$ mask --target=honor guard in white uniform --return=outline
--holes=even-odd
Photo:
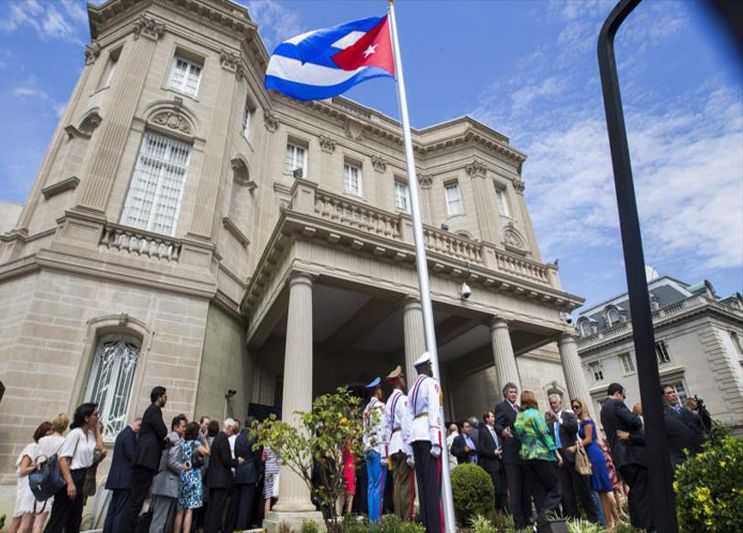
[[[438,381],[433,378],[432,365],[429,352],[425,352],[414,364],[416,370],[419,375],[411,389],[409,396],[410,413],[413,419],[412,427],[408,440],[412,447],[415,464],[415,472],[418,484],[421,518],[426,528],[427,533],[440,533],[443,529],[443,515],[441,505],[441,451],[442,447],[441,432],[441,390]]]
[[[412,426],[412,417],[410,411],[408,398],[405,393],[406,387],[405,378],[399,365],[384,378],[393,389],[387,400],[385,412],[385,426],[388,444],[387,451],[389,468],[392,473],[393,485],[393,504],[394,512],[401,520],[412,520],[414,516],[414,494],[413,453],[408,439]]]
[[[371,522],[378,521],[382,511],[386,472],[386,447],[385,414],[385,404],[381,400],[382,396],[381,379],[377,377],[365,387],[371,396],[371,397],[363,412],[363,435],[362,439],[364,450],[368,480],[368,515]]]

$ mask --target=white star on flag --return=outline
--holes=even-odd
[[[371,55],[375,53],[376,53],[376,48],[379,44],[375,44],[373,45],[369,45],[369,46],[363,53],[364,57],[367,58]]]

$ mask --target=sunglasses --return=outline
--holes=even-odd
[[[575,409],[579,409],[580,407],[580,405],[576,404],[574,404],[570,407],[575,410]]]

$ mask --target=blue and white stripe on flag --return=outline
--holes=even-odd
[[[311,31],[294,37],[283,42],[277,46],[270,58],[265,78],[265,87],[300,100],[312,100],[329,98],[341,94],[357,84],[372,78],[385,76],[394,77],[389,71],[376,65],[363,64],[357,68],[341,68],[333,57],[356,44],[381,23],[386,21],[384,16],[361,19],[330,28]]]

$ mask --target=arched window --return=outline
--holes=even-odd
[[[609,327],[616,324],[620,321],[620,317],[618,307],[612,305],[608,307],[605,312],[608,324]]]
[[[138,338],[128,335],[112,334],[103,336],[98,340],[85,396],[86,401],[97,402],[100,414],[100,420],[103,426],[103,436],[105,440],[113,440],[118,433],[126,425],[128,406],[136,367],[140,354],[141,342]]]

